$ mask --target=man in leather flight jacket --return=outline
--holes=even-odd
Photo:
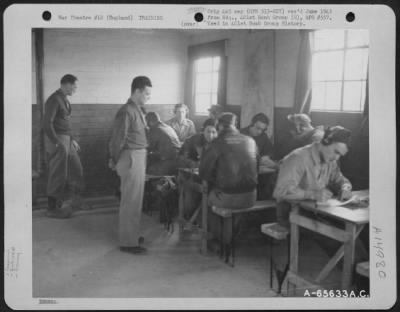
[[[257,163],[258,153],[256,144],[254,140],[248,136],[241,134],[236,127],[236,116],[231,113],[223,113],[218,121],[219,134],[218,138],[214,140],[200,161],[199,174],[200,178],[208,182],[209,188],[209,205],[214,206],[233,209],[243,209],[251,207],[256,202],[257,176]],[[223,229],[218,229],[218,220],[211,210],[208,214],[209,218],[210,231],[219,238],[219,232]],[[230,227],[224,229],[225,235],[229,240],[232,233],[229,233]]]

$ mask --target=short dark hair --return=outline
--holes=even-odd
[[[60,84],[69,84],[67,83],[73,84],[78,80],[77,77],[71,74],[67,74],[63,76],[60,81]]]
[[[134,93],[136,89],[142,90],[146,87],[152,87],[152,85],[151,81],[148,77],[144,76],[138,76],[134,78],[131,84],[131,94],[133,94]]]
[[[323,145],[330,145],[333,143],[338,142],[346,144],[349,149],[351,142],[351,131],[341,126],[334,126],[332,127],[327,127],[325,130],[324,136],[321,142],[322,142]]]
[[[204,130],[206,127],[211,126],[216,128],[217,126],[217,120],[213,118],[210,118],[206,120],[205,121],[202,126],[202,130]]]
[[[156,112],[148,112],[145,117],[146,117],[146,120],[149,124],[150,122],[157,123],[161,121],[159,114]]]
[[[218,120],[218,125],[221,125],[224,129],[232,126],[236,126],[236,124],[237,118],[235,114],[228,112],[226,112],[221,115]]]
[[[182,103],[177,103],[179,104],[175,104],[173,111],[175,114],[176,112],[176,110],[180,108],[185,108],[186,112],[188,113],[189,111],[188,106]]]
[[[267,125],[268,126],[270,121],[268,117],[268,116],[263,113],[257,113],[257,114],[253,116],[251,121],[251,125],[253,125],[257,122],[261,122]]]

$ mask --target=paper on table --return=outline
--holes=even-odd
[[[332,207],[339,206],[344,206],[352,202],[358,198],[356,195],[353,195],[351,198],[345,201],[341,201],[337,199],[333,198],[326,200],[328,201],[322,202],[317,202],[318,205],[323,206],[328,206]]]

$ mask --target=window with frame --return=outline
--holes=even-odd
[[[209,106],[218,104],[219,77],[221,60],[221,56],[216,56],[212,57],[203,57],[196,60],[194,64],[194,93],[193,95],[194,99],[195,113],[201,115],[208,114],[208,109],[211,107]]]
[[[369,41],[369,30],[350,29],[348,30],[318,30],[313,32],[312,67],[312,94],[311,109],[319,111],[329,111],[358,112],[363,111],[366,93],[368,69]]]

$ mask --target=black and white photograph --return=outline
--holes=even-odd
[[[31,195],[25,211],[29,210],[31,261],[26,273],[31,275],[31,297],[39,305],[55,308],[64,299],[128,298],[161,299],[182,298],[233,299],[340,298],[372,299],[375,279],[397,274],[379,268],[390,243],[381,241],[383,233],[395,231],[373,222],[374,210],[385,210],[374,197],[372,189],[383,188],[385,183],[371,179],[376,150],[372,135],[385,141],[385,120],[376,121],[376,103],[370,95],[374,83],[385,78],[372,75],[373,61],[377,67],[381,59],[372,56],[375,34],[367,27],[279,27],[264,29],[249,27],[203,29],[158,27],[51,27],[31,27],[30,32],[29,70],[19,86],[13,85],[13,92],[24,92],[27,103],[17,103],[29,118],[30,124],[20,124],[29,135],[23,148],[30,158],[31,181],[25,181]],[[24,251],[5,245],[5,253],[13,265],[24,258]],[[382,196],[392,199],[391,187],[396,178],[392,176],[385,181],[391,185]],[[392,155],[382,172],[395,171]],[[24,273],[10,269],[10,280]],[[395,121],[387,119],[389,133]],[[18,118],[11,113],[9,121],[17,122]]]

